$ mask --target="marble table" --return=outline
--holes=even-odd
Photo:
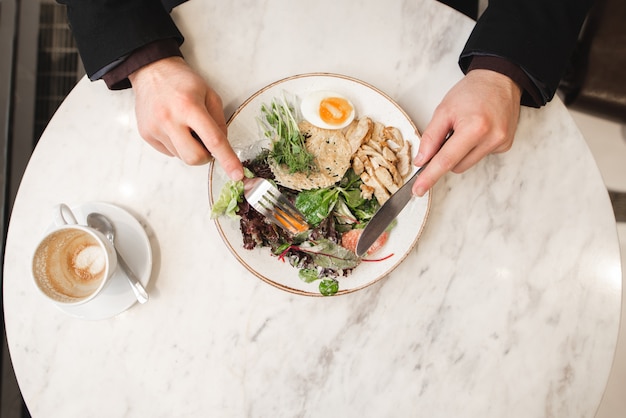
[[[132,91],[109,92],[103,84],[82,79],[59,109],[42,137],[27,168],[13,210],[7,239],[3,291],[8,344],[19,384],[32,417],[335,417],[593,417],[602,396],[614,356],[620,311],[621,270],[617,235],[610,202],[597,168],[582,137],[558,98],[541,110],[523,109],[514,147],[507,153],[488,157],[464,175],[448,175],[433,189],[431,213],[417,247],[392,275],[366,289],[340,297],[318,298],[293,295],[262,282],[240,265],[223,244],[209,215],[206,167],[190,167],[153,151],[136,133]],[[236,0],[225,2],[190,1],[172,12],[185,35],[184,54],[222,96],[227,116],[258,89],[285,76],[318,71],[345,74],[371,83],[395,99],[422,130],[442,96],[462,75],[455,62],[473,22],[435,1],[356,2],[267,0],[262,2]],[[31,283],[29,265],[33,248],[50,221],[52,208],[59,202],[76,205],[94,201],[109,202],[127,210],[137,218],[149,236],[154,260],[148,288],[152,300],[108,319],[93,321],[72,317],[44,300]]]

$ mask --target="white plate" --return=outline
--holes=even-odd
[[[86,218],[89,213],[98,212],[109,218],[116,228],[115,245],[119,251],[145,287],[146,287],[150,279],[152,267],[152,252],[148,237],[144,229],[137,219],[122,208],[111,204],[99,202],[89,202],[71,208],[79,224],[86,225]],[[125,311],[135,304],[137,300],[131,288],[125,273],[118,267],[111,280],[99,295],[92,300],[82,305],[69,306],[56,304],[60,309],[69,315],[88,320],[99,320],[109,318]]]
[[[336,74],[315,73],[293,76],[273,83],[254,94],[239,107],[229,121],[229,139],[243,161],[256,156],[263,147],[268,148],[269,143],[261,138],[256,118],[260,115],[261,105],[285,94],[300,99],[309,92],[320,90],[329,90],[342,94],[351,100],[355,107],[358,117],[367,116],[386,125],[398,127],[405,138],[412,141],[413,154],[417,152],[419,141],[417,129],[405,112],[388,96],[374,87],[356,79]],[[397,267],[415,246],[423,228],[429,211],[431,196],[428,192],[422,199],[414,198],[401,213],[386,245],[373,258],[391,256],[381,261],[363,262],[353,270],[349,276],[338,278],[339,288],[338,295],[352,292],[370,285],[386,276]],[[217,227],[224,241],[239,262],[260,279],[279,288],[293,293],[312,296],[320,296],[318,288],[320,282],[306,283],[299,279],[297,269],[271,255],[269,248],[244,249],[238,222],[226,217],[216,219]],[[223,185],[229,179],[219,165],[212,164],[209,175],[209,198],[211,205],[218,198]]]

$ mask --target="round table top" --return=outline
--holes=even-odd
[[[325,298],[294,295],[264,283],[246,270],[226,248],[210,215],[207,193],[207,166],[191,167],[155,152],[136,132],[132,91],[111,92],[101,83],[82,80],[65,100],[41,138],[24,175],[10,220],[4,267],[4,304],[7,338],[16,376],[32,417],[342,416],[517,417],[593,417],[604,391],[616,346],[621,300],[621,266],[616,228],[608,195],[587,145],[558,97],[542,109],[523,108],[513,149],[504,154],[489,156],[465,174],[445,176],[433,189],[430,213],[417,247],[391,275],[371,286],[347,295]],[[456,61],[473,25],[468,18],[434,1],[344,2],[237,1],[222,2],[188,1],[172,13],[186,37],[183,54],[222,96],[227,117],[254,92],[279,79],[301,73],[328,72],[348,75],[372,84],[396,100],[422,130],[445,92],[462,76]],[[43,299],[32,284],[29,266],[34,247],[52,220],[52,209],[61,201],[77,208],[89,202],[109,202],[132,214],[146,232],[152,249],[149,300],[108,319],[86,320],[72,316]]]

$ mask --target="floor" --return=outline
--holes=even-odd
[[[610,191],[626,195],[626,126],[604,120],[572,110],[571,114],[585,137],[596,160],[606,185]],[[605,393],[604,398],[597,413],[596,418],[622,418],[626,416],[626,365],[626,308],[622,307],[621,325],[616,354],[613,367]],[[617,222],[617,228],[621,247],[624,282],[626,282],[626,222]],[[622,300],[626,302],[626,288],[622,288]]]

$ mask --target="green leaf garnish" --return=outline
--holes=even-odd
[[[261,121],[264,131],[264,135],[269,139],[273,141],[272,149],[269,156],[279,165],[286,165],[291,173],[301,172],[308,173],[315,170],[316,166],[314,160],[314,155],[306,149],[304,135],[300,132],[296,118],[294,117],[293,110],[284,97],[280,103],[274,99],[269,105],[263,104],[261,107]]]
[[[332,278],[326,278],[321,281],[319,285],[319,290],[322,295],[326,296],[330,296],[334,295],[338,292],[339,286],[339,284],[337,280]]]
[[[298,275],[300,279],[307,283],[310,283],[314,281],[319,279],[318,273],[317,270],[308,268],[304,268],[299,270]]]

